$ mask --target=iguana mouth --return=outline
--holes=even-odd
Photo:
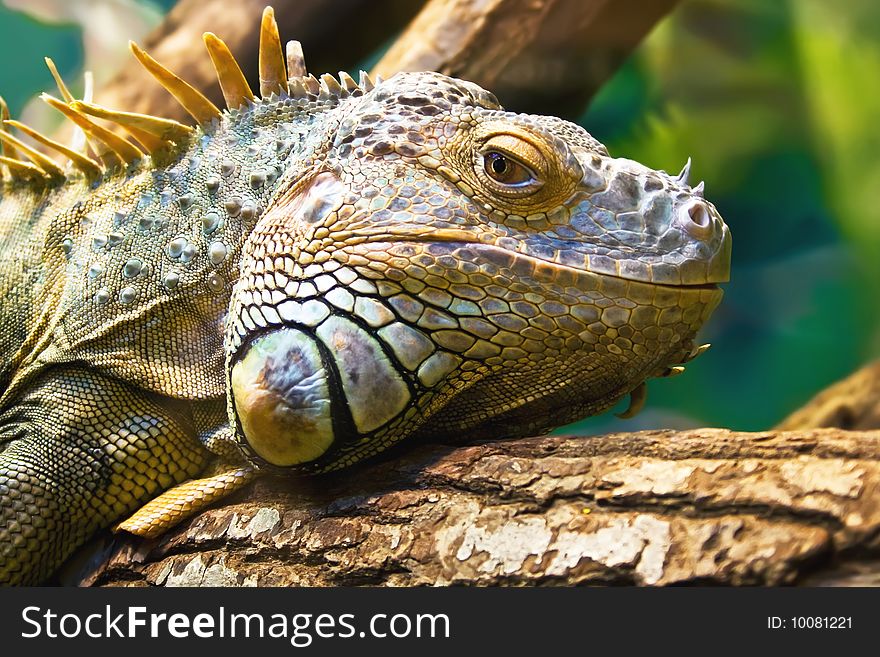
[[[388,233],[380,235],[372,235],[359,244],[380,244],[401,245],[410,244],[422,247],[435,243],[454,247],[473,248],[485,254],[498,254],[503,257],[533,263],[535,279],[540,282],[552,277],[552,273],[543,271],[542,266],[548,266],[553,270],[569,272],[576,276],[588,275],[624,281],[671,290],[719,290],[719,282],[688,283],[674,284],[657,282],[640,278],[617,275],[602,271],[595,271],[588,268],[579,268],[535,255],[512,250],[473,238],[473,234],[465,231],[451,230],[441,230],[423,235],[401,234]]]

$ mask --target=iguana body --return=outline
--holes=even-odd
[[[153,155],[136,158],[105,135],[105,159],[126,161],[96,174],[87,162],[58,176],[11,162],[0,196],[0,584],[42,581],[95,530],[119,522],[170,488],[124,527],[148,534],[246,480],[253,471],[320,472],[351,465],[409,436],[530,435],[601,411],[694,355],[693,336],[717,304],[729,269],[730,234],[713,207],[685,181],[609,155],[602,146],[579,127],[556,118],[504,113],[492,96],[474,85],[433,73],[401,74],[383,83],[307,77],[296,47],[289,50],[287,81],[270,12],[263,21],[262,100],[254,100],[221,46],[207,39],[230,110],[223,113],[152,68],[200,123],[192,130],[151,124]],[[231,466],[210,479],[177,485],[203,472],[213,452]],[[63,106],[80,117],[100,109],[69,102]]]

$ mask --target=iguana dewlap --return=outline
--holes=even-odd
[[[686,169],[677,177],[610,154],[579,126],[556,118],[507,113],[491,94],[470,83],[433,73],[401,73],[386,81],[308,76],[296,41],[282,51],[271,10],[266,10],[261,31],[260,98],[255,97],[225,45],[210,33],[205,39],[229,108],[223,111],[133,45],[137,58],[187,109],[198,125],[110,110],[73,99],[61,82],[62,99],[46,98],[89,136],[89,151],[64,147],[13,121],[4,124],[0,212],[0,584],[41,582],[96,530],[118,523],[133,532],[151,536],[245,482],[257,471],[318,473],[350,465],[408,437],[508,437],[537,433],[607,409],[630,392],[637,407],[647,378],[675,373],[698,352],[693,336],[719,302],[730,264],[730,233],[700,185],[690,188]],[[12,134],[25,131],[64,159],[50,159]],[[205,473],[212,453],[221,464]]]

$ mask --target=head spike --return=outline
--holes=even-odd
[[[5,156],[11,159],[17,159],[17,154],[15,148],[0,141],[0,156],[6,155]],[[5,122],[10,119],[10,115],[8,107],[2,96],[0,96],[0,122],[6,123]],[[0,132],[4,129],[2,125],[0,125]]]
[[[40,181],[45,181],[46,177],[46,173],[38,167],[32,164],[4,156],[0,156],[0,164],[5,164],[13,176],[28,179],[32,179]]]
[[[259,63],[260,95],[265,98],[274,93],[279,93],[285,88],[287,80],[285,61],[277,25],[272,7],[266,7],[263,12],[261,26],[259,52]]]
[[[372,90],[375,85],[373,81],[367,72],[361,70],[359,73],[359,81],[358,85],[364,92],[368,92]]]
[[[117,123],[125,129],[133,128],[139,131],[145,132],[161,140],[180,142],[186,140],[194,131],[192,127],[184,125],[173,120],[149,115],[112,110],[95,104],[78,101],[74,101],[71,106],[75,111]]]
[[[308,92],[300,79],[292,79],[288,81],[288,92],[291,97],[295,99],[304,99],[308,97]]]
[[[129,164],[141,157],[143,153],[129,142],[103,127],[96,124],[90,120],[84,115],[78,112],[58,99],[44,93],[40,96],[46,103],[63,113],[68,118],[85,131],[91,137],[101,142],[123,162]]]
[[[151,155],[172,145],[172,143],[161,139],[141,129],[134,126],[130,126],[122,125],[121,127],[132,137],[143,150]]]
[[[704,195],[704,181],[699,182],[692,190],[693,195],[701,197],[705,196]]]
[[[321,86],[318,80],[314,76],[310,74],[301,78],[302,83],[309,94],[316,96],[321,92]]]
[[[348,73],[344,71],[339,71],[339,79],[343,88],[350,93],[358,90],[358,84]]]
[[[143,147],[145,151],[152,154],[171,145],[171,141],[155,135],[139,126],[137,122],[126,122],[123,118],[121,121],[118,115],[129,113],[116,112],[88,103],[75,101],[69,105],[80,114],[88,114],[114,122],[121,127]]]
[[[689,178],[691,166],[691,158],[688,156],[688,160],[679,174],[676,179],[680,184],[687,185],[689,181]]]
[[[83,129],[76,125],[70,143],[73,150],[87,155],[89,151],[87,135]],[[94,91],[94,77],[91,70],[86,70],[83,74],[84,82],[83,101],[88,103],[92,102]]]
[[[89,103],[93,102],[94,90],[94,77],[91,70],[87,70],[83,72],[84,82],[84,88],[82,101]]]
[[[144,67],[167,91],[173,95],[189,114],[200,124],[206,124],[221,116],[221,111],[202,94],[175,74],[161,65],[133,42],[129,42],[129,46],[133,54]]]
[[[51,58],[45,56],[44,60],[51,74],[54,79],[60,93],[65,102],[70,102],[74,100],[74,98],[60,75],[54,62]]]
[[[57,178],[64,177],[63,171],[52,159],[36,150],[11,134],[0,129],[0,141],[1,141],[19,150],[34,164],[46,173],[48,176]]]
[[[236,109],[246,103],[254,101],[254,96],[238,64],[226,44],[210,31],[203,34],[203,39],[214,66],[228,109]]]
[[[321,94],[319,97],[323,99],[332,98],[339,98],[343,96],[343,89],[335,77],[328,73],[326,73],[321,76]]]
[[[102,170],[99,164],[90,158],[51,139],[26,125],[14,120],[10,120],[3,122],[8,126],[14,127],[39,142],[61,154],[68,158],[76,168],[80,169],[87,177],[97,177],[102,174]]]
[[[305,63],[302,46],[299,41],[292,40],[287,42],[285,47],[287,64],[287,70],[288,80],[291,81],[304,77],[308,75]]]

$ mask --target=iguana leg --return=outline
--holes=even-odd
[[[188,407],[89,370],[68,366],[51,369],[0,416],[0,585],[40,583],[97,530],[110,525],[134,511],[158,493],[201,472],[208,455],[197,440]]]
[[[154,537],[160,535],[178,523],[200,511],[216,501],[239,489],[252,480],[256,474],[252,467],[245,465],[231,467],[222,462],[216,469],[217,473],[208,477],[188,481],[166,491],[139,509],[129,518],[115,526],[113,531],[125,531],[144,537]]]
[[[166,491],[136,511],[133,515],[114,527],[114,531],[124,531],[143,537],[156,537],[186,519],[247,484],[257,475],[255,469],[246,463],[236,442],[234,434],[227,421],[225,399],[218,402],[201,403],[194,406],[194,417],[199,430],[198,439],[217,459],[208,468],[201,478],[185,482]]]

